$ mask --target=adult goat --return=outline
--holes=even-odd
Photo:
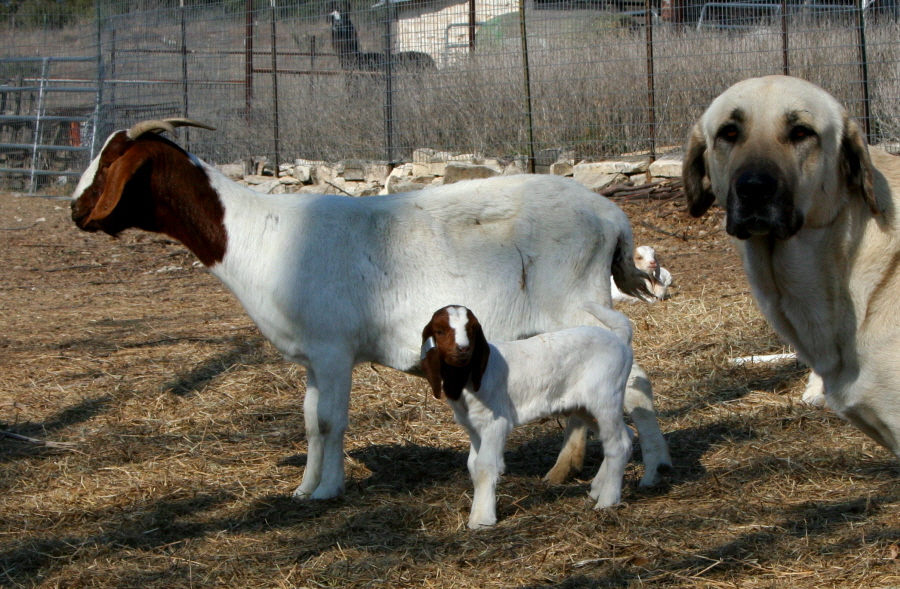
[[[132,227],[165,234],[183,243],[235,294],[265,337],[289,360],[307,367],[307,390],[304,404],[308,450],[307,468],[294,496],[321,499],[338,496],[344,488],[343,437],[347,426],[352,367],[360,362],[374,362],[415,374],[419,372],[420,329],[434,309],[457,301],[492,319],[488,337],[510,340],[584,323],[583,301],[592,299],[610,305],[609,273],[625,293],[645,293],[644,274],[633,266],[631,229],[625,214],[612,203],[570,179],[523,175],[457,183],[408,193],[360,198],[323,195],[263,195],[234,182],[156,132],[174,130],[174,125],[201,125],[184,119],[145,122],[112,134],[83,175],[73,195],[72,218],[80,229],[115,234]],[[643,484],[653,484],[670,461],[646,384],[633,387],[625,402],[641,438],[645,468]],[[567,426],[565,448],[550,478],[557,481],[581,466],[586,425],[573,418]]]

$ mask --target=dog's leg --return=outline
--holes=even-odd
[[[815,371],[811,371],[803,394],[801,400],[806,403],[823,409],[827,404],[826,400],[823,380]]]
[[[659,426],[654,407],[652,387],[648,377],[642,368],[638,364],[633,364],[625,394],[625,409],[638,431],[644,466],[644,474],[639,484],[643,487],[653,486],[659,482],[662,475],[670,471],[672,467],[672,463],[667,445]]]
[[[582,470],[586,450],[587,426],[583,419],[576,415],[570,415],[567,419],[562,448],[554,466],[542,479],[551,484],[561,484]]]

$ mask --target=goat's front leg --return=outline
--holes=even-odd
[[[632,436],[631,431],[625,423],[621,413],[612,414],[598,412],[598,418],[595,429],[602,444],[604,455],[603,461],[591,484],[590,496],[596,500],[595,509],[600,509],[620,503],[624,476],[625,471],[632,452]]]
[[[586,451],[587,425],[581,417],[573,414],[568,417],[564,433],[563,446],[553,468],[543,477],[543,481],[553,484],[561,484],[582,470]]]
[[[302,481],[293,494],[294,499],[327,499],[342,495],[344,487],[343,438],[347,427],[352,368],[344,367],[340,369],[333,367],[329,370],[324,370],[318,366],[307,369],[307,389],[304,403],[305,423],[308,447],[306,467]]]
[[[654,406],[652,387],[648,377],[640,366],[633,364],[625,393],[624,407],[638,431],[644,466],[644,474],[639,484],[643,487],[653,486],[660,481],[661,475],[671,470],[672,463],[667,444],[660,429]]]
[[[479,432],[478,441],[473,437],[468,464],[470,473],[474,486],[473,502],[468,524],[468,528],[475,529],[481,527],[494,525],[497,521],[496,512],[496,487],[500,474],[504,468],[503,453],[508,429],[503,421],[498,421],[491,424],[487,430]]]

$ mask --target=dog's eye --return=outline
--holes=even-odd
[[[719,130],[718,137],[719,138],[732,143],[738,140],[739,136],[739,129],[737,125],[732,123],[733,124],[726,124]]]
[[[797,125],[790,130],[789,137],[792,142],[799,142],[809,138],[815,136],[815,132],[810,128],[806,126],[802,125]]]

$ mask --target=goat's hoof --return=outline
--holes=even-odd
[[[292,499],[298,501],[304,501],[308,500],[312,498],[312,493],[307,492],[302,489],[299,485],[294,491],[292,495]]]
[[[646,468],[644,474],[639,483],[639,487],[646,488],[655,486],[661,483],[664,477],[670,474],[673,469],[670,463],[658,464],[655,468]]]
[[[475,521],[470,520],[468,523],[468,529],[476,530],[494,526],[496,523],[496,519],[493,520]]]
[[[602,501],[598,501],[593,508],[595,511],[599,511],[605,509],[622,506],[625,504],[621,501],[621,497],[612,502]]]
[[[561,468],[553,467],[541,480],[551,485],[562,485],[580,471],[573,468]]]

